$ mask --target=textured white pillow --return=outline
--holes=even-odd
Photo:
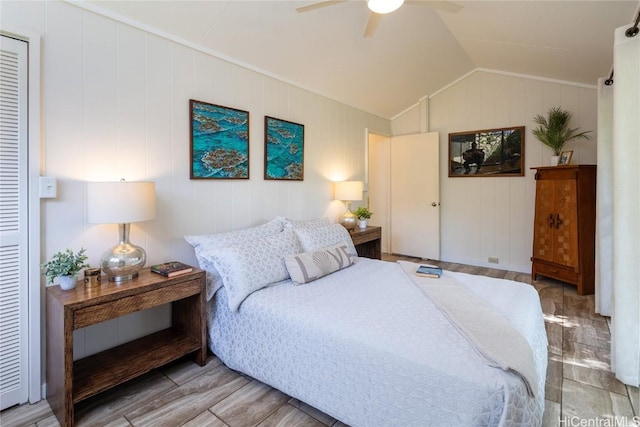
[[[210,260],[203,256],[203,252],[219,248],[241,246],[250,244],[256,239],[262,238],[279,234],[284,229],[284,217],[276,217],[276,218],[264,224],[254,227],[226,232],[200,235],[188,235],[184,236],[185,240],[194,247],[195,254],[200,268],[206,271],[206,299],[210,300],[218,289],[222,286],[222,280]]]
[[[270,284],[287,279],[289,275],[284,262],[285,257],[300,252],[299,242],[292,230],[285,230],[277,235],[255,239],[249,244],[242,246],[212,249],[205,250],[202,255],[212,262],[222,279],[223,285],[227,292],[229,306],[232,311],[236,311],[244,299],[252,293]]]
[[[328,226],[304,229],[295,229],[296,234],[300,242],[303,251],[307,252],[342,243],[346,245],[349,255],[357,258],[357,253],[349,232],[341,224],[333,224]]]
[[[210,247],[226,247],[242,245],[254,238],[259,238],[277,234],[281,232],[284,228],[285,217],[277,217],[266,223],[253,227],[232,231],[199,235],[187,235],[183,237],[195,248],[205,246]]]
[[[354,262],[354,257],[349,254],[345,243],[339,244],[321,249],[289,256],[285,257],[285,264],[291,278],[296,284],[304,284],[342,269],[351,266]]]
[[[305,229],[310,228],[314,228],[327,226],[331,224],[328,219],[322,218],[313,219],[307,220],[299,220],[295,219],[285,218],[284,223],[285,228],[290,228],[299,229],[303,228]]]

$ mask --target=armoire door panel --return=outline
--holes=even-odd
[[[557,264],[574,267],[578,267],[577,210],[577,201],[576,180],[555,180],[556,194],[555,201],[556,199],[555,212],[556,218],[555,223],[554,260]]]
[[[537,183],[536,202],[536,210],[534,222],[535,231],[534,246],[534,256],[541,259],[546,260],[553,261],[554,254],[553,243],[554,238],[552,226],[554,222],[554,194],[555,188],[554,181],[550,180],[542,180]]]

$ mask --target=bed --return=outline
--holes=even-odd
[[[547,340],[538,296],[531,285],[446,271],[440,279],[414,280],[411,274],[412,265],[353,257],[350,263],[300,284],[299,272],[290,272],[281,260],[316,252],[337,245],[348,255],[356,253],[338,227],[317,222],[306,228],[286,227],[292,223],[280,218],[266,238],[264,228],[252,235],[244,229],[242,236],[185,236],[195,249],[200,264],[208,273],[208,331],[210,348],[227,366],[268,384],[352,426],[541,426],[544,409],[544,387],[547,363]],[[457,324],[456,309],[431,292],[431,288],[462,296],[452,302],[463,307],[462,324],[469,315],[464,307],[479,307],[517,336],[510,336],[505,348],[508,353],[511,340],[522,340],[530,369],[526,375],[518,375],[518,370],[501,368],[489,362],[469,329]],[[264,257],[279,259],[285,270],[276,268],[277,261],[256,261]],[[471,322],[482,326],[486,315],[481,315]]]

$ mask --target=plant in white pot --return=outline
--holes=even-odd
[[[65,251],[54,254],[50,261],[42,265],[44,273],[48,280],[48,283],[53,283],[55,278],[59,278],[60,287],[64,290],[69,290],[75,288],[77,279],[77,275],[82,269],[91,266],[86,262],[88,258],[85,253],[86,251],[83,247],[78,253],[74,253],[70,248]]]
[[[580,128],[570,128],[570,123],[572,116],[571,112],[564,110],[560,107],[552,107],[548,110],[547,117],[538,114],[534,118],[534,122],[540,126],[532,130],[533,135],[544,144],[551,148],[553,152],[552,163],[555,167],[558,163],[559,156],[564,146],[568,141],[581,139],[588,140],[590,131],[579,132]]]
[[[354,215],[358,218],[358,224],[360,228],[366,228],[367,226],[367,220],[370,219],[373,214],[373,213],[368,210],[368,208],[364,207],[360,207],[355,211]]]

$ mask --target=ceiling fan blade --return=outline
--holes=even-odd
[[[382,15],[374,12],[370,12],[366,27],[364,34],[364,37],[372,37],[376,31],[379,23],[382,17]]]
[[[309,5],[296,8],[296,11],[300,13],[306,12],[330,6],[348,1],[346,0],[326,0],[324,1],[317,2]]]
[[[443,11],[447,12],[456,13],[463,9],[463,6],[453,2],[444,0],[439,1],[435,0],[417,0],[409,2],[412,4],[417,4],[426,6],[434,9]]]

